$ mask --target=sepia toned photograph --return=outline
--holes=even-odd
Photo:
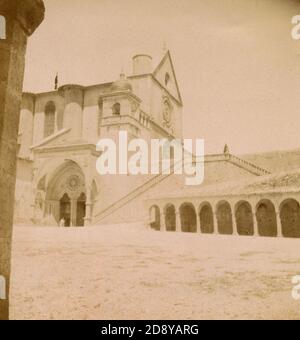
[[[131,338],[140,335],[198,335],[200,320],[300,320],[300,0],[0,0],[0,320],[99,320],[98,335],[119,335]],[[148,322],[134,325],[137,320]]]

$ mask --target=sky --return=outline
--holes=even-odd
[[[89,85],[117,80],[122,69],[129,76],[132,72],[132,58],[135,54],[146,53],[153,57],[155,67],[163,56],[164,44],[170,50],[184,103],[183,116],[185,138],[204,138],[207,153],[221,153],[226,142],[232,153],[240,154],[300,148],[300,41],[291,39],[292,17],[300,14],[300,1],[295,0],[92,0],[45,0],[46,16],[43,23],[29,40],[26,59],[24,90],[30,92],[53,91],[55,75],[59,73],[59,84],[73,83]]]

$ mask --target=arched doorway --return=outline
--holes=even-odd
[[[62,219],[64,219],[64,225],[73,227],[78,226],[84,226],[86,203],[86,192],[85,177],[83,172],[77,163],[69,160],[64,162],[61,166],[56,169],[49,179],[49,184],[47,185],[45,199],[45,219],[49,225],[61,225]]]
[[[231,207],[229,203],[225,201],[218,203],[217,210],[217,212],[218,230],[220,234],[225,235],[232,235],[233,233],[233,224]]]
[[[289,199],[284,201],[281,205],[280,210],[280,215],[282,227],[282,233],[284,237],[293,238],[300,238],[300,206],[298,202],[293,199]]]
[[[159,207],[155,205],[150,208],[150,227],[155,230],[158,231],[161,229],[160,216],[160,211]]]
[[[195,209],[193,205],[189,203],[185,203],[180,207],[180,211],[181,227],[182,232],[186,232],[195,233],[197,232],[197,215]]]
[[[277,226],[276,211],[273,203],[269,200],[261,200],[257,206],[257,210],[256,215],[259,233],[260,236],[267,237],[276,237],[277,235]]]
[[[60,221],[63,220],[64,220],[64,226],[66,227],[70,227],[71,223],[71,201],[67,193],[66,192],[60,200]]]
[[[239,235],[244,236],[253,236],[254,234],[254,225],[252,209],[251,204],[245,201],[242,201],[237,204],[236,209],[235,217],[236,217],[237,230]]]
[[[174,205],[168,205],[165,209],[165,216],[166,230],[169,231],[176,231],[176,211]]]
[[[205,203],[200,207],[200,211],[199,215],[200,221],[201,233],[208,234],[212,234],[214,231],[214,222],[213,211],[211,206],[209,203]]]

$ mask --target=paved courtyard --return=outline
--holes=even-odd
[[[11,300],[11,319],[209,319],[300,319],[300,301],[294,301],[291,296],[292,287],[291,280],[293,276],[300,275],[300,240],[244,237],[205,236],[196,234],[166,233],[143,230],[137,225],[78,228],[14,227]]]

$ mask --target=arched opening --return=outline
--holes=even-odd
[[[112,108],[113,115],[120,115],[121,111],[121,107],[120,103],[115,103]]]
[[[265,237],[276,237],[277,235],[277,224],[276,213],[274,205],[270,200],[261,200],[257,206],[256,216],[258,225],[259,235]]]
[[[65,220],[65,226],[84,226],[86,195],[86,186],[84,173],[76,162],[67,159],[62,165],[57,168],[54,172],[49,174],[49,184],[47,184],[45,199],[45,214],[44,219],[48,225],[63,225],[62,218]],[[91,206],[92,211],[93,206]]]
[[[218,203],[217,210],[217,212],[218,230],[220,234],[225,235],[232,235],[233,233],[233,224],[231,207],[229,203],[225,201]]]
[[[195,209],[193,205],[189,203],[185,203],[180,207],[180,211],[181,227],[182,232],[186,232],[195,233],[197,232],[197,217]]]
[[[77,201],[77,211],[76,222],[76,226],[82,227],[83,225],[84,227],[84,220],[86,213],[86,195],[83,193],[82,192]]]
[[[70,227],[71,223],[71,201],[69,196],[65,193],[61,199],[60,200],[60,221],[64,220],[64,223],[63,223],[65,227]]]
[[[300,238],[300,207],[299,202],[293,199],[289,199],[284,201],[281,205],[280,210],[280,215],[282,227],[282,233],[284,237],[293,238]]]
[[[52,135],[55,131],[55,116],[56,108],[54,102],[50,101],[52,102],[48,102],[45,108],[45,112],[44,131],[44,138],[46,138]]]
[[[166,230],[169,231],[176,231],[176,211],[174,205],[168,205],[165,209],[165,216]]]
[[[251,205],[247,202],[245,201],[244,201],[237,203],[235,216],[236,218],[237,230],[239,235],[244,236],[253,236],[254,234],[254,225],[252,209]]]
[[[200,209],[200,211],[199,215],[200,221],[201,233],[208,234],[212,234],[214,231],[214,222],[213,211],[211,205],[208,203],[204,203]]]
[[[161,227],[160,218],[160,210],[158,206],[152,206],[150,209],[150,227],[155,230],[159,231]]]

